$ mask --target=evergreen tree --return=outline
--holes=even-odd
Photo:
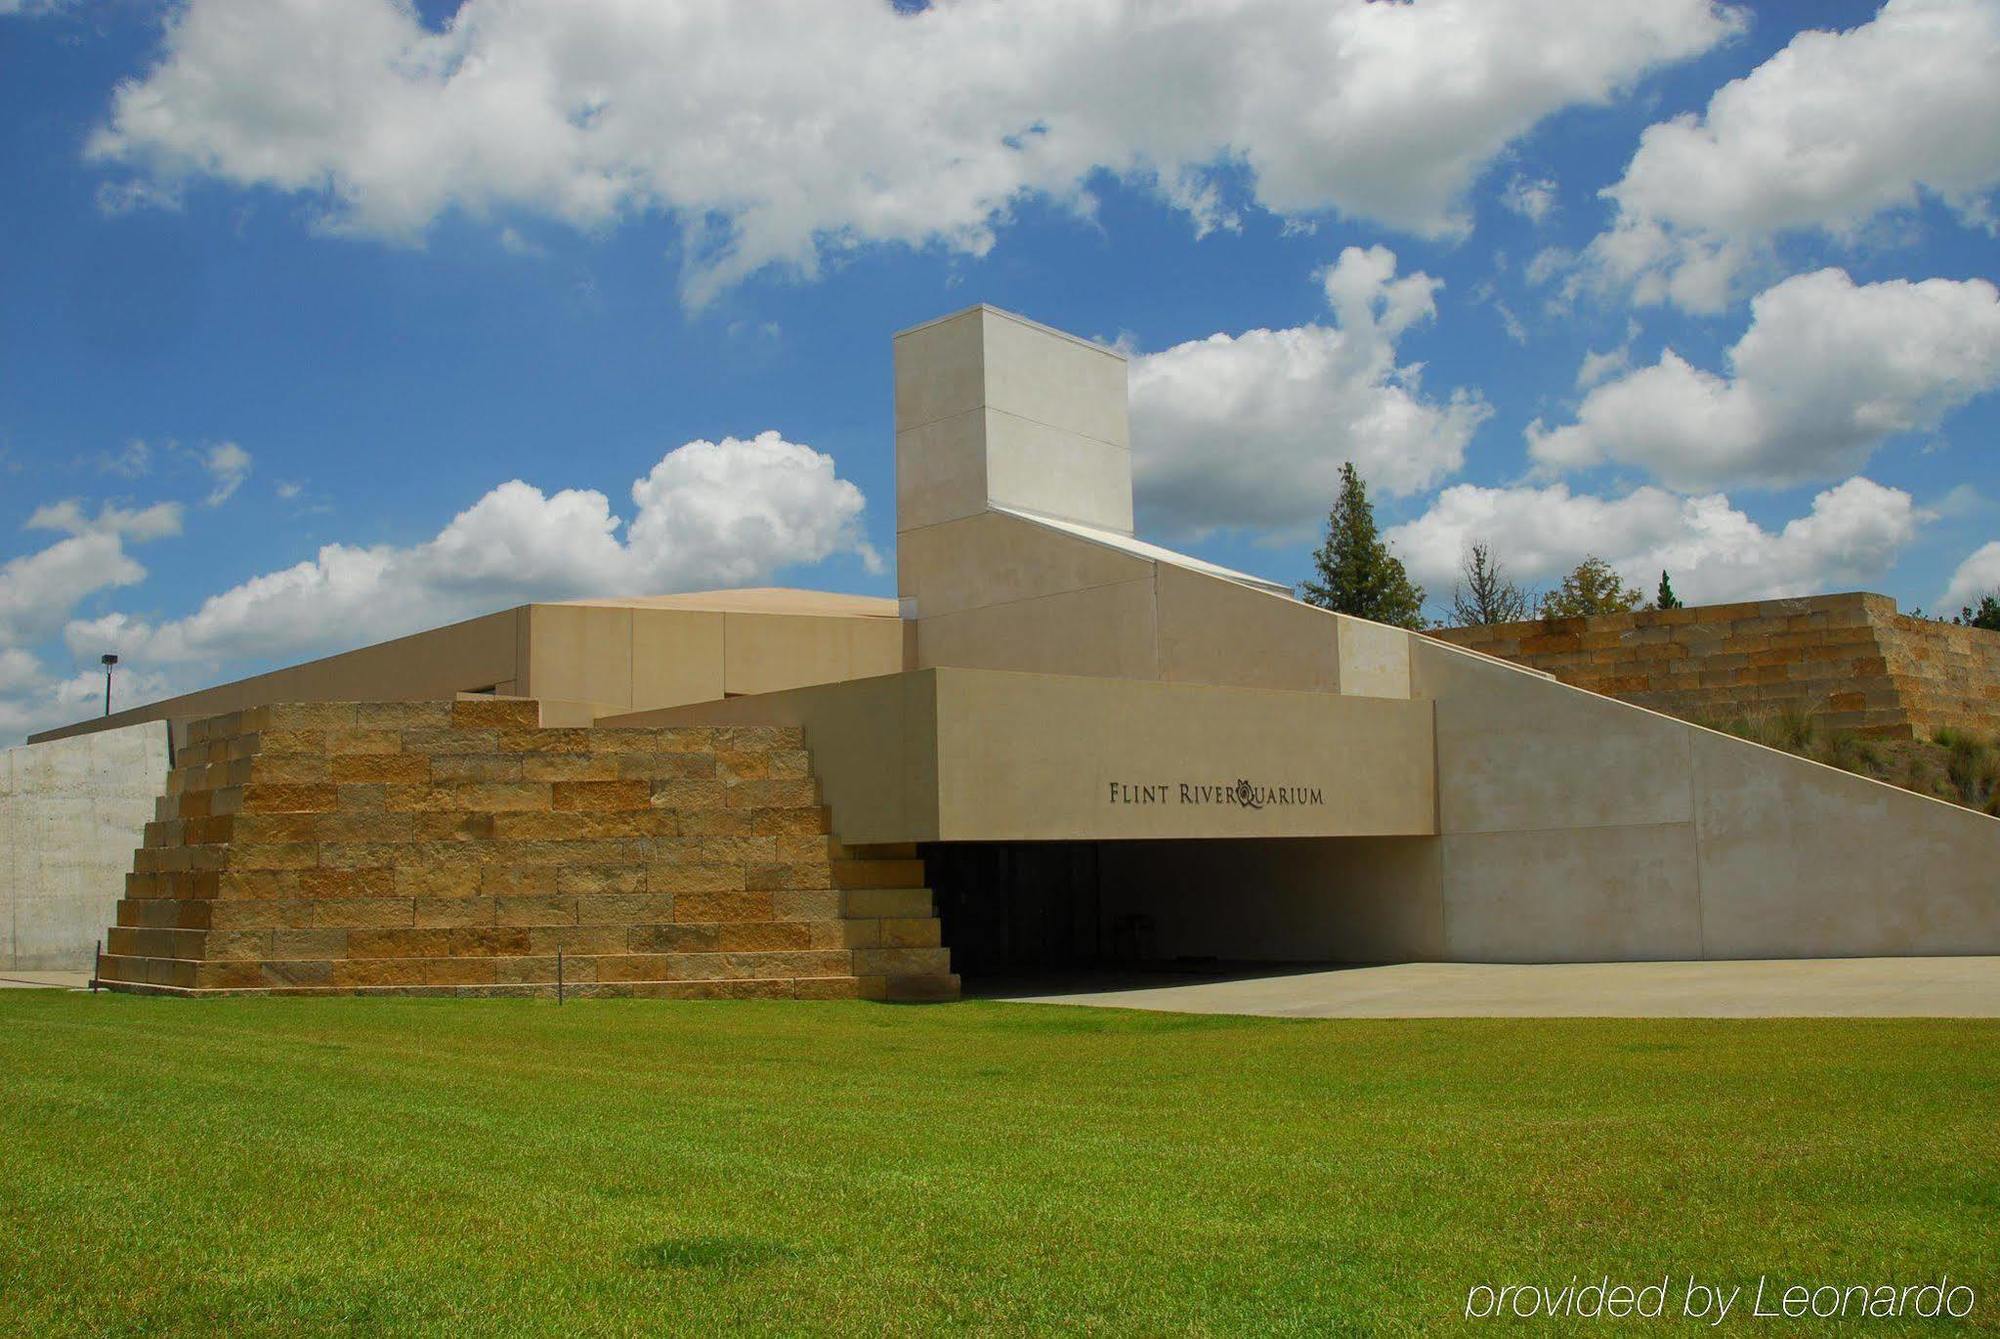
[[[1326,539],[1314,554],[1317,580],[1307,580],[1301,587],[1303,599],[1316,606],[1400,627],[1420,628],[1426,625],[1421,610],[1425,596],[1422,588],[1411,583],[1404,567],[1380,539],[1365,487],[1350,461],[1342,464],[1340,493],[1330,514]]]
[[[1679,609],[1684,607],[1683,602],[1679,600],[1672,589],[1668,573],[1663,569],[1654,603],[1655,608],[1661,610]]]
[[[1464,627],[1520,621],[1528,617],[1529,598],[1521,588],[1506,577],[1502,565],[1491,556],[1490,545],[1474,543],[1461,564],[1462,584],[1454,587],[1452,602],[1452,623]]]
[[[1608,564],[1593,555],[1588,557],[1571,573],[1563,579],[1560,587],[1544,596],[1541,603],[1541,615],[1548,619],[1579,617],[1627,612],[1638,607],[1644,597],[1639,590],[1625,586],[1622,580]]]

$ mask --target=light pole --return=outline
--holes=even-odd
[[[113,670],[119,660],[118,654],[106,653],[100,659],[105,671],[105,697],[104,714],[107,718],[110,713]]]

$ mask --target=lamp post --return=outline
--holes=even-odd
[[[119,660],[118,654],[106,653],[100,657],[105,673],[105,697],[104,714],[107,718],[111,709],[112,679],[113,670]]]

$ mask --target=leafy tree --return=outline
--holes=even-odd
[[[1529,597],[1518,585],[1507,578],[1502,564],[1491,556],[1490,545],[1474,542],[1461,564],[1462,585],[1454,585],[1452,600],[1452,624],[1463,627],[1519,621],[1528,617]]]
[[[1340,492],[1329,517],[1327,537],[1314,556],[1318,580],[1307,580],[1301,587],[1303,599],[1316,606],[1400,627],[1420,628],[1426,625],[1421,610],[1426,593],[1410,581],[1404,567],[1380,539],[1366,489],[1350,461],[1342,464]]]
[[[1639,607],[1643,597],[1638,589],[1625,586],[1622,580],[1608,564],[1593,555],[1587,557],[1574,571],[1564,578],[1559,588],[1545,595],[1541,602],[1541,615],[1549,619],[1578,617],[1627,612]]]
[[[1674,594],[1667,571],[1663,570],[1654,602],[1654,608],[1661,610],[1679,609],[1684,607],[1683,602]]]
[[[2000,632],[2000,593],[1984,595],[1976,607],[1963,607],[1959,616],[1952,621],[1962,625]]]

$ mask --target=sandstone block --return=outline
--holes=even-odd
[[[668,780],[653,782],[651,802],[654,807],[684,810],[718,809],[726,803],[726,785],[716,780]]]
[[[494,899],[494,925],[508,927],[555,925],[573,925],[577,923],[576,898],[557,895],[533,895],[529,896],[501,896]]]
[[[823,807],[802,808],[763,808],[738,811],[748,816],[748,832],[759,835],[822,835],[831,833],[830,816]],[[685,830],[688,820],[696,816],[690,815],[682,821]]]
[[[725,802],[729,807],[743,809],[792,807],[809,808],[819,805],[819,786],[812,779],[775,779],[771,780],[752,780],[730,783],[725,793]]]
[[[452,703],[445,701],[413,701],[403,702],[359,703],[355,709],[355,724],[357,728],[371,730],[404,731],[414,729],[446,729],[452,724]]]
[[[843,915],[853,918],[923,918],[932,915],[931,892],[926,888],[901,888],[869,889],[855,888],[844,891]]]
[[[674,899],[672,894],[639,892],[631,893],[607,893],[580,893],[575,899],[577,922],[581,925],[622,927],[673,920]]]
[[[428,784],[431,780],[430,761],[426,756],[399,753],[357,753],[336,757],[331,761],[331,777],[334,782],[378,782],[400,784]]]
[[[437,782],[496,782],[524,780],[525,755],[491,753],[427,754],[432,780]]]
[[[197,989],[259,989],[264,983],[263,967],[256,961],[206,961],[193,964],[193,987]]]
[[[277,959],[316,959],[339,960],[351,956],[351,933],[345,928],[320,927],[308,929],[286,928],[271,931],[270,957]],[[391,933],[384,931],[373,931],[365,933]]]
[[[553,808],[568,811],[593,810],[644,810],[650,808],[652,799],[650,783],[638,780],[601,781],[553,782]]]
[[[402,751],[433,756],[434,767],[438,755],[490,755],[521,750],[503,750],[500,743],[501,731],[489,729],[409,728],[401,732]]]
[[[458,928],[493,924],[495,919],[495,898],[480,896],[454,897],[419,897],[412,898],[413,914],[411,924],[418,928]]]
[[[676,894],[673,909],[674,920],[684,922],[707,922],[773,920],[772,893],[743,891],[695,891]]]
[[[515,727],[495,731],[496,747],[489,751],[545,754],[578,753],[590,753],[590,736],[594,732],[586,728],[566,728],[534,729]]]
[[[336,928],[374,928],[407,927],[414,925],[414,898],[362,898],[358,899],[320,899],[312,903],[314,923],[318,927]]]
[[[835,887],[846,888],[888,889],[893,888],[921,888],[924,884],[925,868],[920,860],[837,860],[830,863]]]
[[[646,871],[647,886],[650,891],[680,893],[742,890],[747,886],[744,866],[732,863],[706,863],[674,861],[649,864]]]
[[[451,957],[430,959],[423,962],[424,981],[432,985],[460,985],[493,984],[497,979],[496,965],[491,958],[472,958]]]
[[[829,862],[823,860],[793,863],[766,862],[749,864],[745,868],[744,887],[757,890],[793,890],[826,889],[835,885]]]
[[[616,865],[606,867],[570,866],[558,868],[556,875],[556,890],[568,894],[642,893],[646,886],[645,869]]]
[[[398,865],[394,871],[394,891],[398,896],[412,898],[473,897],[486,890],[483,868],[472,864],[445,867],[416,863]]]
[[[559,950],[568,955],[586,955],[595,956],[621,954],[626,951],[628,930],[624,924],[606,926],[590,925],[555,927],[531,927],[526,930],[528,946],[525,952],[530,955],[552,954]]]
[[[793,890],[772,892],[773,913],[777,918],[786,920],[829,921],[839,918],[843,915],[842,893],[829,888],[816,890]]]
[[[451,704],[452,726],[464,729],[505,728],[534,730],[540,726],[540,704],[532,699],[507,699],[498,697],[487,699],[470,698],[458,700]]]
[[[889,948],[902,947],[936,948],[941,946],[941,924],[937,919],[929,917],[916,918],[885,918],[879,921],[881,947]]]
[[[299,988],[303,987],[330,988],[333,984],[333,963],[329,960],[267,960],[261,964],[264,986]]]
[[[337,987],[369,987],[416,986],[424,983],[424,969],[421,960],[387,958],[375,959],[360,959],[348,958],[332,962],[332,984]]]
[[[228,865],[233,870],[253,871],[266,870],[297,870],[318,865],[319,845],[311,842],[291,843],[237,843],[228,849]]]
[[[553,782],[617,780],[621,777],[620,756],[591,753],[566,753],[562,754],[519,754],[522,779]]]

